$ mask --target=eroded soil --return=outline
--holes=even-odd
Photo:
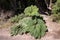
[[[60,40],[60,24],[58,23],[53,22],[51,21],[51,17],[50,16],[42,15],[45,21],[46,21],[46,26],[47,24],[48,31],[45,36],[40,39],[37,40],[59,40]],[[10,33],[10,29],[11,23],[7,22],[4,23],[4,24],[0,25],[0,27],[3,27],[3,25],[6,26],[4,25],[10,26],[6,28],[7,27],[3,28],[0,28],[0,40],[36,40],[36,39],[29,34],[20,35],[14,36],[12,37]],[[0,21],[0,23],[1,23],[1,22]],[[8,24],[9,25],[7,25],[7,24]]]

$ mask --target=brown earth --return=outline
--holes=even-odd
[[[60,24],[56,23],[51,21],[51,17],[50,16],[42,15],[45,21],[46,21],[46,26],[47,24],[48,31],[45,36],[40,39],[36,39],[39,40],[60,40]],[[20,35],[14,36],[12,37],[10,33],[10,27],[5,28],[7,27],[3,28],[0,28],[0,40],[37,40],[29,34]],[[5,26],[6,24],[7,26],[7,23],[9,27],[10,25],[10,23],[6,22],[5,23],[5,25],[4,24],[1,25],[0,26],[1,27],[3,27],[3,25]]]
[[[48,31],[45,36],[40,39],[42,40],[60,40],[60,24],[55,22],[52,22],[52,20],[51,16],[41,15],[43,16],[45,21],[46,21],[46,26],[47,24]]]

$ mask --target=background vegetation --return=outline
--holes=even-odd
[[[60,22],[60,0],[56,0],[58,1],[53,5],[52,9],[53,17],[53,21],[56,22]]]

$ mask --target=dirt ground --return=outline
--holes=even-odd
[[[51,16],[41,15],[43,16],[45,21],[46,21],[46,26],[47,24],[48,31],[45,36],[40,39],[43,40],[60,40],[60,24],[55,22],[52,22]]]
[[[40,39],[37,39],[37,40],[60,40],[60,24],[51,21],[51,17],[50,16],[42,15],[45,21],[46,21],[47,29],[48,29],[48,31],[45,36]],[[30,34],[27,34],[28,35],[24,34],[24,35],[11,36],[11,34],[10,34],[10,27],[7,27],[7,28],[0,28],[0,40],[36,40],[35,38],[30,35]],[[8,24],[7,22],[5,24]],[[0,25],[0,27],[3,25]],[[9,23],[9,24],[11,24]],[[4,26],[6,26],[4,25]],[[9,26],[9,25],[8,26]]]

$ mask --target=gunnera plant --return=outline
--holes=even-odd
[[[22,13],[17,15],[16,15],[9,20],[13,23],[18,23],[19,21],[20,20],[24,18],[25,17],[27,17]]]
[[[32,16],[37,15],[35,16],[39,15],[39,11],[38,13],[39,8],[35,7],[37,6],[32,5],[26,8],[25,9],[24,11],[25,15],[30,16]]]
[[[17,35],[18,34],[30,33],[31,34],[31,36],[34,36],[35,38],[40,38],[45,35],[47,28],[43,19],[41,16],[38,16],[36,14],[38,14],[38,10],[36,10],[36,9],[39,9],[35,5],[34,6],[32,5],[33,7],[32,7],[33,12],[30,13],[31,10],[28,13],[25,13],[25,14],[27,17],[24,17],[23,19],[20,20],[20,19],[18,23],[15,24],[14,26],[12,26],[12,28],[11,28],[11,33],[13,37],[13,35]],[[31,7],[31,6],[28,7],[24,10],[24,12],[29,10],[28,9],[31,9],[29,7]],[[36,11],[35,11],[33,9],[35,9]],[[35,6],[36,8],[34,8]],[[36,12],[36,13],[35,13]]]

